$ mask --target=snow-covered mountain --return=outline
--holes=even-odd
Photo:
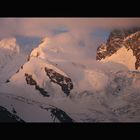
[[[139,70],[140,64],[140,28],[134,28],[130,29],[118,29],[111,32],[106,44],[102,44],[98,47],[97,52],[97,54],[96,59],[101,61],[104,62],[114,62],[122,64],[126,66],[131,70]]]
[[[98,62],[93,60],[92,61],[82,54],[79,49],[72,47],[70,49],[66,47],[71,41],[67,35],[64,41],[61,36],[57,41],[49,37],[43,39],[37,48],[33,49],[25,63],[19,67],[19,70],[10,77],[7,82],[0,85],[0,114],[4,114],[6,118],[4,121],[29,122],[135,122],[140,121],[140,106],[139,102],[140,96],[140,71],[131,71],[137,67],[135,67],[136,57],[133,56],[134,52],[139,55],[137,47],[138,39],[134,42],[135,35],[140,33],[135,29],[123,32],[118,31],[112,32],[111,31],[110,40],[118,43],[119,45],[112,43],[112,47],[106,44],[102,45],[97,49],[97,60],[103,60]],[[128,38],[132,38],[133,42],[128,49],[125,44]],[[110,61],[105,63],[101,62],[108,59]],[[125,61],[129,58],[129,62]],[[77,54],[77,50],[80,54]],[[83,61],[80,61],[81,57]],[[118,61],[111,61],[116,60]]]
[[[20,52],[22,52],[19,45],[17,44],[16,39],[16,38],[5,38],[0,41],[0,84],[6,82],[6,80],[12,76],[19,68],[25,61],[25,57],[27,57],[22,53]]]
[[[21,67],[18,72],[9,79],[9,84],[18,82],[19,86],[21,86],[25,88],[24,92],[29,90],[30,89],[34,91],[32,92],[39,92],[41,95],[49,97],[50,96],[54,94],[55,95],[54,93],[57,92],[57,95],[69,95],[70,91],[73,89],[73,85],[72,81],[65,72],[58,68],[54,65],[50,63],[49,62],[46,58],[47,52],[46,54],[43,48],[48,47],[45,43],[48,42],[48,39],[45,39],[39,46],[39,47],[34,49],[29,57],[27,62]]]
[[[15,55],[19,54],[20,49],[18,45],[16,43],[16,39],[14,38],[7,38],[9,39],[4,39],[0,41],[0,66],[1,68],[5,66],[10,60],[11,62],[11,59],[13,59]]]

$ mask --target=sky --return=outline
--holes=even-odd
[[[63,33],[66,38],[66,34],[73,38],[81,43],[81,47],[87,46],[85,47],[90,48],[97,48],[98,45],[106,41],[110,31],[114,29],[115,28],[126,28],[140,25],[140,18],[0,18],[0,39],[9,37],[13,37],[18,36],[19,40],[25,44],[27,43],[31,43],[33,42],[28,39],[36,40],[35,41],[33,41],[38,43],[41,38],[48,37],[52,38],[61,34],[61,39]],[[26,39],[27,42],[23,41]],[[25,37],[23,38],[21,40],[21,37]]]
[[[33,37],[41,37],[50,36],[56,34],[57,34],[60,32],[75,32],[81,34],[81,33],[84,34],[96,31],[99,29],[104,31],[111,30],[114,28],[126,27],[135,26],[139,26],[140,24],[140,18],[0,18],[0,37],[12,36],[17,35],[21,35]]]

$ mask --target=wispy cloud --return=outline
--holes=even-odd
[[[88,54],[89,56],[93,54],[95,54],[95,49],[99,44],[100,43],[106,40],[108,34],[112,29],[117,28],[125,28],[135,26],[139,26],[140,24],[140,18],[0,18],[0,38],[6,37],[21,36],[33,38],[39,37],[37,38],[42,38],[47,36],[52,38],[56,36],[57,37],[56,42],[59,38],[59,42],[60,44],[62,39],[67,40],[67,46],[76,40],[82,47],[80,49],[85,49],[84,47],[86,46]],[[59,34],[63,34],[60,37]],[[77,45],[72,45],[75,46]]]
[[[1,18],[0,21],[0,37],[7,36],[17,35],[32,36],[36,36],[43,37],[49,35],[47,36],[54,34],[54,32],[58,33],[59,31],[59,29],[64,31],[68,31],[74,32],[77,34],[86,34],[97,29],[97,28],[102,29],[110,30],[117,27],[122,27],[139,26],[140,24],[140,18]]]

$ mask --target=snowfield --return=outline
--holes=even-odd
[[[72,36],[61,36],[51,39],[45,38],[38,47],[33,50],[27,61],[26,56],[19,52],[18,53],[13,60],[7,62],[5,69],[1,69],[0,80],[1,81],[0,88],[0,106],[6,108],[9,113],[16,115],[22,120],[26,122],[97,122],[135,122],[140,121],[140,83],[140,71],[132,71],[135,59],[131,51],[128,51],[122,48],[115,54],[101,62],[97,62],[86,55],[83,48],[80,48],[76,42],[70,43]],[[67,47],[68,42],[73,47]],[[78,47],[74,49],[76,44]],[[127,56],[130,58],[128,62]],[[16,74],[17,67],[19,68]]]

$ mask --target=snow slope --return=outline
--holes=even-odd
[[[0,101],[1,106],[7,109],[11,114],[15,115],[25,122],[73,122],[74,120],[70,118],[68,114],[65,113],[65,112],[58,108],[54,106],[50,105],[46,103],[42,103],[38,101],[31,100],[27,98],[25,98],[21,96],[16,96],[9,94],[0,93]]]
[[[16,111],[17,116],[26,122],[135,122],[140,121],[140,106],[139,102],[140,96],[139,88],[140,80],[140,71],[129,71],[129,68],[134,67],[126,61],[122,59],[125,58],[125,55],[130,57],[131,62],[135,61],[131,51],[132,50],[127,50],[122,47],[122,51],[119,52],[120,48],[116,53],[116,55],[121,57],[116,57],[114,53],[111,57],[114,61],[109,61],[105,63],[101,62],[96,62],[92,60],[82,53],[78,46],[75,50],[74,47],[69,48],[65,45],[70,44],[70,40],[66,35],[66,40],[62,40],[59,36],[60,42],[56,39],[45,38],[38,47],[34,49],[28,59],[15,75],[11,77],[8,82],[0,85],[0,106],[5,107],[8,111],[12,113]],[[115,59],[119,59],[121,63],[116,62]],[[123,50],[125,54],[121,54]],[[123,65],[127,62],[127,66]],[[79,49],[79,54],[76,54]],[[73,46],[78,44],[74,43]],[[127,67],[128,65],[131,67]]]
[[[32,91],[29,89],[24,93],[26,94],[21,94],[22,90],[21,87],[17,94],[12,91],[16,90],[18,89],[12,89],[8,91],[11,93],[1,93],[0,98],[1,100],[0,105],[6,107],[10,112],[14,108],[18,112],[17,115],[22,119],[27,122],[53,122],[53,119],[51,117],[51,113],[41,109],[40,108],[41,104],[45,108],[49,108],[49,105],[56,107],[64,111],[70,118],[76,122],[136,122],[140,120],[140,106],[139,101],[140,95],[139,91],[140,77],[140,73],[124,71],[120,71],[108,76],[108,83],[104,89],[99,91],[84,90],[81,92],[71,92],[70,96],[66,97],[62,96],[57,98],[52,97],[47,97],[45,98],[41,96],[36,97],[35,92],[30,95]],[[18,100],[19,101],[15,101],[15,99]]]
[[[133,51],[129,49],[129,50],[124,47],[123,47],[121,48],[117,51],[117,52],[110,56],[106,57],[106,58],[101,60],[101,62],[105,62],[103,63],[109,62],[113,62],[117,63],[122,64],[128,67],[128,69],[133,70],[135,70],[135,66],[136,58],[133,54]]]
[[[23,52],[22,54],[22,50],[20,50],[20,46],[17,43],[15,38],[8,38],[6,39],[2,39],[0,42],[0,84],[1,84],[7,81],[13,74],[17,73],[16,72],[25,61],[26,60],[26,56]]]

